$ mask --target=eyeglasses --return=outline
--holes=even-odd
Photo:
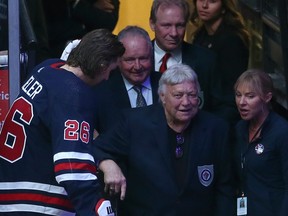
[[[182,157],[184,153],[183,146],[185,139],[184,141],[184,136],[181,134],[177,134],[176,137],[176,141],[177,145],[175,151],[176,160],[177,159],[183,158]]]

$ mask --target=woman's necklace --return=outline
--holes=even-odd
[[[201,45],[210,49],[213,47],[214,39],[214,35],[210,35],[206,33],[208,32],[204,33],[203,33],[201,37],[200,35],[200,40],[199,40]]]
[[[263,126],[263,122],[259,127],[250,127],[249,125],[249,143],[251,143],[259,137]]]

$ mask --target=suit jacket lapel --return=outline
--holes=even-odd
[[[153,72],[155,70],[156,72],[155,67],[155,53],[154,49],[155,45],[155,39],[154,39],[150,42],[152,42],[153,52],[153,57],[152,61],[153,65],[152,63],[153,67]]]
[[[169,144],[168,139],[167,123],[164,111],[162,105],[156,105],[157,107],[156,111],[155,111],[153,116],[151,116],[154,128],[152,131],[153,131],[153,136],[155,137],[156,141],[157,148],[159,149],[160,153],[161,156],[168,169],[171,176],[175,176],[172,168],[172,164],[169,147],[168,144]]]
[[[186,42],[183,42],[182,45],[182,63],[187,64],[194,70],[197,71],[195,67],[195,62],[197,62],[197,55],[194,54],[194,50],[191,45]]]
[[[116,105],[116,107],[123,108],[131,108],[131,106],[127,90],[126,89],[124,81],[119,70],[115,71],[112,72],[116,74],[114,74],[110,77],[109,77],[111,88],[113,92],[112,92],[114,96],[114,100]]]
[[[152,91],[153,103],[153,104],[158,103],[159,103],[158,89],[159,81],[161,77],[161,74],[159,72],[155,72],[154,69],[152,72],[151,70],[150,79]]]
[[[199,158],[201,158],[204,150],[206,146],[205,139],[207,136],[207,130],[206,126],[202,124],[199,120],[199,116],[202,113],[198,113],[192,120],[191,125],[192,123],[190,130],[189,135],[190,133],[189,140],[189,153],[188,157],[187,176],[186,181],[183,188],[181,189],[185,190],[185,189],[194,178],[194,175],[197,175],[196,179],[197,177],[198,179],[198,170]]]
[[[205,149],[205,138],[207,135],[207,130],[206,126],[199,121],[199,117],[200,113],[198,113],[192,120],[189,135],[189,143],[186,143],[189,145],[188,154],[187,176],[186,181],[180,189],[179,193],[184,193],[188,185],[191,184],[192,179],[195,179],[194,175],[197,175],[196,178],[198,179],[198,169],[197,167],[199,163],[199,159],[203,153]],[[163,109],[161,105],[156,105],[159,107],[154,113],[151,117],[152,118],[153,126],[152,133],[156,140],[156,144],[160,152],[162,158],[167,166],[167,168],[169,171],[170,175],[175,183],[175,187],[177,185],[175,177],[175,173],[173,169],[172,160],[170,153],[168,138],[168,133],[166,120],[165,115]]]

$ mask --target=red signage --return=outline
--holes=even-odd
[[[8,67],[0,67],[0,131],[4,122],[5,117],[8,112],[9,108],[9,78]]]

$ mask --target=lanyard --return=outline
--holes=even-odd
[[[245,156],[248,151],[253,145],[257,140],[258,142],[258,139],[256,137],[260,132],[263,127],[263,122],[260,127],[259,127],[249,143],[248,142],[248,146],[245,152],[242,151],[243,149],[241,145],[241,166],[240,183],[240,187],[242,195],[243,198],[244,194],[244,185],[245,173],[246,175],[245,170],[246,158]]]

